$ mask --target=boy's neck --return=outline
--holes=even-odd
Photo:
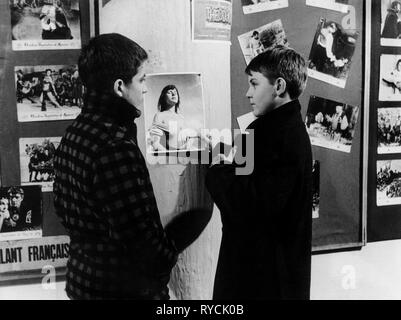
[[[277,109],[284,105],[293,101],[295,100],[292,99],[288,96],[287,96],[283,98],[278,98],[277,103],[274,109],[273,110]]]

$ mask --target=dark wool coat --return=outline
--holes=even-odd
[[[300,114],[300,103],[296,100],[282,106],[255,120],[248,128],[254,130],[255,140],[255,167],[252,175],[240,176],[235,174],[235,165],[220,164],[212,166],[208,172],[206,181],[208,189],[221,212],[223,227],[223,233],[214,287],[214,299],[310,299],[311,242],[312,206],[312,158],[310,141]]]

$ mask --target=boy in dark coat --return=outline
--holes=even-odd
[[[223,234],[214,287],[214,299],[310,299],[312,200],[312,157],[310,141],[301,116],[298,98],[304,90],[307,79],[307,68],[304,59],[295,51],[286,47],[278,46],[259,55],[251,61],[246,70],[249,77],[249,89],[247,93],[256,119],[248,128],[254,135],[254,171],[248,175],[237,175],[238,164],[214,164],[209,170],[206,181],[208,189],[221,212],[223,227]],[[251,155],[247,154],[247,161],[251,161]]]

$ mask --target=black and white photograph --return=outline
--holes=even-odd
[[[352,30],[343,29],[339,23],[321,18],[316,31],[310,53],[308,71],[309,76],[341,88],[345,88],[346,83],[350,70],[358,36],[358,33]]]
[[[321,8],[335,11],[343,13],[347,13],[349,9],[348,8],[348,0],[306,0],[306,5]]]
[[[53,189],[54,173],[53,160],[55,153],[55,151],[60,143],[61,137],[47,137],[43,138],[20,138],[19,142],[20,160],[21,184],[24,185],[42,185],[42,192],[51,192]]]
[[[289,45],[281,20],[276,20],[272,22],[238,36],[239,43],[244,57],[247,65],[255,57],[266,50],[271,48],[277,45]]]
[[[377,128],[378,150],[378,154],[401,153],[401,108],[378,108]]]
[[[401,10],[401,1],[387,0],[381,0],[381,46],[393,46],[397,47],[401,46],[401,18],[400,14]]]
[[[18,121],[21,122],[44,121],[67,120],[75,119],[81,111],[83,105],[84,87],[79,75],[77,65],[66,65],[48,66],[19,66],[15,67],[15,81]]]
[[[284,8],[288,7],[288,0],[241,0],[242,5],[244,14],[249,14],[259,12],[272,10]]]
[[[79,49],[81,46],[81,38],[80,15],[79,0],[9,0],[11,15],[11,24],[12,44],[13,50],[19,51],[22,50],[46,50]]]
[[[312,190],[313,194],[312,203],[312,218],[314,219],[318,219],[319,217],[320,197],[320,162],[316,160],[313,161],[312,172]]]
[[[401,101],[401,55],[382,54],[380,61],[380,69],[379,92],[379,101]]]
[[[377,161],[377,180],[376,191],[377,199],[377,206],[397,205],[401,203],[401,160],[383,160],[381,161]]]
[[[203,150],[206,146],[204,141],[201,138],[201,132],[205,127],[205,113],[204,106],[203,87],[201,74],[197,73],[165,73],[161,74],[151,74],[147,75],[147,91],[144,101],[144,112],[146,136],[146,149],[149,154],[159,154],[183,151],[192,151]]]
[[[353,106],[340,102],[338,102],[315,96],[311,96],[309,103],[305,121],[306,126],[312,145],[318,146],[343,152],[350,153],[354,135],[355,128],[358,120],[359,111],[359,107]]]
[[[40,238],[42,235],[42,201],[41,186],[9,186],[9,187],[0,187],[0,241],[22,240],[23,239]]]

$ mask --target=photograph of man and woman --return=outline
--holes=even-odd
[[[277,20],[243,34],[238,36],[239,43],[247,65],[255,57],[266,50],[271,48],[277,45],[288,45],[288,42],[281,20]]]
[[[343,103],[338,102],[315,96],[311,96],[309,103],[305,121],[306,126],[312,145],[323,147],[347,153],[351,152],[351,148],[353,140],[356,125],[358,120],[359,108]]]
[[[387,0],[381,0],[381,46],[401,46],[401,23],[400,19],[401,5],[401,1]]]
[[[205,149],[206,144],[201,137],[201,131],[205,126],[205,119],[204,102],[202,80],[201,75],[197,73],[179,73],[177,74],[151,74],[147,75],[147,92],[144,97],[144,115],[146,134],[146,148],[148,153],[165,153],[181,151],[193,151]]]
[[[40,186],[12,186],[0,188],[0,241],[14,240],[18,240],[41,237],[42,235],[42,212],[41,208],[42,204],[41,197],[41,190]]]
[[[308,75],[314,78],[331,84],[338,87],[345,88],[347,78],[349,74],[353,56],[355,49],[358,36],[358,33],[353,30],[344,30],[339,23],[321,18],[318,25],[313,42],[309,58]]]
[[[46,138],[21,138],[19,142],[20,159],[21,181],[21,185],[41,185],[44,192],[52,191],[54,178],[54,172],[53,159],[57,148],[61,139],[60,137],[48,137]]]
[[[377,185],[376,189],[377,193],[377,206],[396,205],[401,203],[401,160],[384,160],[382,161],[377,161]]]
[[[380,67],[379,100],[382,101],[401,101],[401,55],[397,55],[383,54],[380,60]]]
[[[76,65],[60,65],[56,66],[21,66],[15,67],[15,73],[16,93],[18,122],[64,120],[75,119],[80,112],[83,105],[84,87],[79,76],[78,70]]]
[[[241,0],[242,5],[244,14],[249,14],[258,12],[271,10],[284,8],[289,6],[288,5],[288,0]]]
[[[401,153],[401,108],[378,108],[378,125],[377,129],[378,149],[378,154]]]
[[[9,0],[11,14],[12,44],[14,50],[26,50],[77,49],[81,48],[80,22],[80,17],[79,0]]]

